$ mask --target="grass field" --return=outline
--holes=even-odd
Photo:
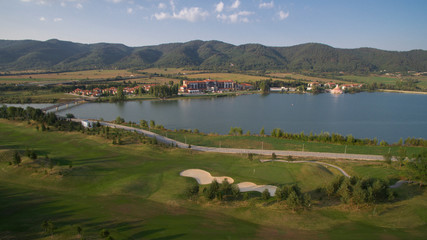
[[[301,74],[291,73],[270,73],[269,75],[273,77],[277,77],[284,78],[289,77],[293,79],[296,79],[311,82],[319,82],[323,83],[332,82],[342,83],[344,81],[340,81],[332,79],[318,77],[306,76]]]
[[[52,91],[48,90],[38,90],[36,91],[4,91],[0,92],[0,99],[3,98],[10,100],[7,102],[9,102],[14,99],[22,101],[23,104],[27,101],[25,100],[31,99],[31,103],[36,103],[65,102],[78,97],[64,93],[52,93]]]
[[[125,77],[129,77],[133,74],[127,70],[88,70],[86,71],[67,72],[59,73],[37,74],[24,75],[4,76],[0,76],[0,83],[15,83],[36,82],[57,82],[75,80],[100,79],[114,78],[118,76]]]
[[[270,79],[269,77],[255,76],[242,74],[236,73],[201,73],[199,74],[191,74],[185,75],[190,79],[201,78],[205,79],[222,80],[231,80],[241,82],[253,82],[261,80],[265,80]],[[281,79],[273,78],[271,79],[275,80],[279,80]]]
[[[137,144],[119,146],[97,136],[90,136],[79,133],[39,132],[25,122],[15,122],[0,119],[0,215],[0,239],[78,239],[76,225],[82,226],[85,239],[96,239],[100,230],[106,228],[115,239],[306,239],[310,238],[319,239],[425,239],[427,222],[427,192],[415,186],[406,186],[399,190],[399,199],[395,202],[366,207],[358,210],[336,203],[327,204],[323,201],[315,201],[312,210],[296,213],[273,201],[265,202],[256,197],[246,201],[232,202],[208,202],[202,198],[191,201],[183,198],[183,189],[195,180],[178,176],[180,171],[191,168],[200,168],[219,176],[230,176],[237,182],[250,181],[260,184],[283,184],[298,183],[304,192],[309,192],[330,181],[336,173],[324,167],[310,164],[261,163],[249,160],[244,156],[193,152],[186,149],[175,149]],[[8,161],[4,156],[10,149],[25,150],[26,146],[38,152],[40,163],[46,155],[60,163],[52,169],[24,157],[21,166],[9,166]],[[357,172],[361,176],[379,175],[383,177],[398,177],[397,169],[393,171],[377,163],[362,163],[352,162],[348,165],[344,161],[338,164],[346,165],[349,171]],[[56,226],[55,233],[52,238],[42,232],[41,223],[49,218]]]
[[[372,83],[374,82],[386,84],[390,84],[394,85],[398,79],[398,78],[393,77],[375,76],[377,75],[361,76],[350,75],[346,75],[344,76],[340,76],[341,78],[352,81],[356,81],[360,83]]]
[[[164,74],[182,74],[197,73],[201,71],[187,70],[183,68],[147,68],[149,69],[145,69],[138,71],[141,72],[151,73]]]

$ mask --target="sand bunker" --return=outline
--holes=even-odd
[[[277,187],[276,186],[268,185],[257,185],[251,182],[244,182],[237,184],[241,192],[257,191],[262,193],[266,188],[269,191],[270,195],[270,196],[274,196],[277,189]]]
[[[233,183],[235,181],[230,177],[225,176],[219,177],[213,177],[209,172],[199,169],[188,169],[188,170],[181,171],[180,176],[189,177],[196,179],[199,184],[210,184],[215,178],[218,183],[222,183],[226,178],[229,183]],[[262,193],[266,188],[269,192],[271,196],[274,196],[277,188],[276,186],[268,185],[257,185],[251,182],[244,182],[237,184],[241,192],[257,191]]]
[[[213,177],[209,172],[199,169],[187,169],[189,170],[185,170],[180,173],[180,176],[191,177],[195,179],[196,179],[199,184],[210,184],[215,179],[218,183],[222,183],[225,179],[230,183],[233,183],[234,181],[235,180],[230,177],[225,176],[219,177]]]

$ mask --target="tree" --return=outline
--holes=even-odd
[[[110,234],[109,230],[105,229],[102,229],[100,232],[100,237],[102,238],[106,238],[110,236]]]
[[[296,210],[300,205],[301,207],[301,200],[300,198],[295,191],[291,191],[287,199],[286,200],[287,205],[293,210]]]
[[[399,167],[402,167],[403,163],[407,156],[407,153],[406,148],[400,147],[398,153],[397,159],[400,165]]]
[[[264,189],[264,191],[262,193],[262,199],[264,200],[268,200],[270,198],[270,194],[268,190],[269,189]]]
[[[387,164],[391,164],[392,156],[390,153],[387,153],[383,155],[384,160]]]
[[[71,118],[75,118],[75,116],[71,113],[67,113],[66,116],[66,118],[71,119]]]
[[[193,184],[189,186],[185,189],[185,194],[187,198],[193,198],[193,197],[198,195],[199,191],[199,185],[197,184]]]
[[[427,151],[424,151],[424,152],[417,155],[415,159],[407,164],[407,174],[408,178],[409,178],[419,181],[420,187],[423,185],[423,182],[427,182]]]
[[[350,184],[348,179],[345,179],[342,183],[340,187],[337,192],[340,197],[341,202],[346,203],[348,203],[351,197]]]
[[[122,118],[119,116],[118,116],[115,121],[116,124],[121,124],[125,122],[124,118]]]
[[[233,197],[235,198],[233,199],[237,199],[239,198],[241,194],[240,189],[236,184],[234,184],[230,187],[233,189],[231,189]]]
[[[37,155],[35,151],[33,149],[30,154],[30,158],[33,160],[37,159]]]
[[[148,122],[145,120],[140,120],[140,127],[144,128],[148,128]]]
[[[210,185],[206,188],[206,191],[204,191],[205,195],[205,197],[209,199],[210,200],[214,199],[217,195],[220,187],[218,182],[217,182],[215,178]]]
[[[56,163],[55,162],[53,159],[49,159],[49,158],[46,154],[46,160],[48,161],[50,170],[52,170]]]
[[[15,150],[13,156],[13,160],[14,164],[18,165],[18,167],[21,162],[21,158],[19,152]]]
[[[77,233],[80,237],[82,234],[82,227],[78,225],[76,228]]]
[[[42,223],[42,227],[45,233],[48,234],[53,235],[55,227],[51,220],[46,220]]]
[[[125,100],[126,96],[124,95],[123,88],[124,87],[120,86],[117,91],[117,95],[116,98],[118,101],[122,101]]]
[[[150,128],[155,128],[156,126],[155,121],[154,120],[150,120]]]
[[[263,136],[265,135],[265,131],[263,126],[260,132],[260,135]]]

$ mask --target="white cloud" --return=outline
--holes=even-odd
[[[210,14],[206,11],[203,11],[201,8],[197,7],[193,7],[189,8],[184,8],[178,13],[169,14],[167,13],[162,12],[154,14],[154,16],[157,20],[174,19],[185,20],[191,22],[195,22],[198,20],[203,20]]]
[[[119,3],[123,1],[121,0],[111,0],[111,2],[115,3]]]
[[[279,14],[279,19],[282,20],[283,20],[289,17],[289,12],[284,13],[286,12],[283,11],[281,11],[277,14]]]
[[[26,3],[35,2],[37,4],[42,5],[46,5],[48,2],[45,0],[21,0],[21,2],[28,2]]]
[[[240,5],[240,1],[238,0],[236,0],[231,6],[230,8],[235,9],[237,9]]]
[[[217,15],[217,19],[221,20],[224,22],[238,23],[239,22],[247,23],[250,22],[249,18],[247,17],[255,13],[247,11],[246,11],[242,11],[228,15],[224,14],[219,14]]]
[[[59,4],[63,7],[66,7],[66,3],[65,2],[61,2],[61,4]]]
[[[222,12],[224,8],[224,4],[222,1],[220,2],[217,4],[216,3],[215,11],[218,12]]]
[[[39,20],[43,22],[47,20],[46,19],[45,17],[40,17]]]
[[[52,21],[56,22],[60,22],[64,19],[60,18],[54,18],[54,20]]]
[[[161,13],[155,13],[154,16],[157,20],[163,20],[171,17],[170,16],[170,15],[167,14],[163,12],[159,12]]]
[[[259,4],[259,8],[272,8],[274,7],[274,3],[272,0],[271,2],[267,3],[269,2],[262,2]]]
[[[172,12],[175,12],[175,4],[173,0],[170,0],[170,4],[172,9]]]
[[[127,7],[127,12],[128,14],[132,14],[133,13],[133,9],[129,7],[128,9]]]
[[[162,3],[159,3],[158,6],[159,9],[163,9],[166,8],[166,4]]]
[[[76,6],[77,9],[82,9],[83,7],[84,6],[80,3],[79,2]]]

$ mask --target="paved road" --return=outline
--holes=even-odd
[[[272,150],[250,149],[223,148],[209,147],[199,146],[195,145],[191,145],[191,149],[199,151],[208,152],[224,153],[245,154],[251,153],[261,155],[272,155],[273,152],[278,156],[312,157],[318,158],[339,159],[365,160],[372,161],[380,161],[384,160],[382,155],[377,155],[351,154],[338,153],[316,152],[287,151],[281,150]],[[183,143],[166,137],[146,130],[125,126],[107,122],[100,122],[101,125],[110,127],[115,128],[123,129],[129,131],[134,131],[145,135],[149,137],[156,138],[160,142],[167,144],[172,144],[172,143],[180,148],[188,148],[190,144]],[[79,122],[87,119],[72,119],[72,121]]]

